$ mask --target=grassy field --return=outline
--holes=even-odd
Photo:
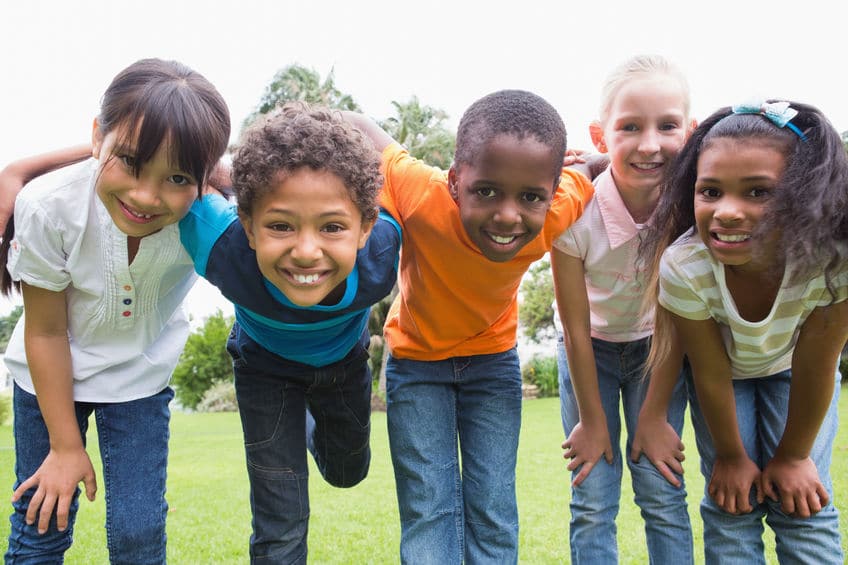
[[[173,414],[168,491],[170,510],[168,521],[168,560],[176,565],[246,563],[250,521],[240,427],[237,414]],[[327,486],[312,466],[309,550],[311,563],[331,564],[398,563],[399,528],[384,413],[373,414],[373,459],[369,477],[354,489],[340,490]],[[562,437],[557,399],[544,399],[525,402],[518,471],[518,492],[521,523],[520,556],[522,564],[568,563],[568,479],[559,445]],[[65,558],[68,564],[106,564],[103,490],[94,503],[82,500],[73,546]],[[621,563],[648,563],[641,518],[632,498],[627,475],[618,523]],[[685,465],[698,562],[702,561],[701,525],[697,506],[703,488],[691,428],[684,436],[689,456]],[[848,490],[848,432],[842,427],[837,438],[832,468],[838,505],[845,511],[845,495]],[[0,484],[13,485],[13,455],[10,425],[0,426]],[[0,522],[0,538],[4,549],[9,527],[6,519]],[[843,396],[839,409],[843,422],[848,416],[848,397]],[[92,437],[89,443],[98,470],[96,439]],[[843,545],[848,537],[845,519],[842,526]]]

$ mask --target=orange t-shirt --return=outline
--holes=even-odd
[[[553,240],[578,218],[593,194],[593,185],[583,174],[565,168],[541,233],[523,248],[509,262],[499,263],[488,260],[469,238],[461,222],[458,206],[449,193],[446,172],[411,157],[399,144],[393,143],[382,154],[385,181],[380,202],[401,224],[403,233],[399,280],[400,294],[389,311],[384,333],[393,356],[424,361],[503,352],[515,346],[518,314],[517,293],[523,276],[531,264],[551,249]]]

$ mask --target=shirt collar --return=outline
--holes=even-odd
[[[615,249],[628,242],[638,235],[639,229],[633,220],[624,203],[612,177],[609,167],[595,179],[594,184],[596,190],[595,197],[610,245],[610,249]]]

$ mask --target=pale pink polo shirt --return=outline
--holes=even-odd
[[[581,217],[553,242],[554,247],[567,254],[583,260],[590,311],[591,335],[596,338],[612,342],[634,341],[651,335],[653,328],[653,311],[640,316],[640,309],[644,291],[645,275],[643,271],[636,272],[636,263],[641,225],[636,224],[627,210],[608,168],[594,180],[595,196],[587,205]]]

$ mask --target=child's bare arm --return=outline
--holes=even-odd
[[[86,495],[90,501],[94,499],[96,488],[95,473],[82,441],[74,410],[72,366],[67,330],[67,309],[64,292],[54,292],[23,284],[22,290],[27,317],[24,336],[27,358],[40,409],[50,436],[50,451],[36,472],[15,490],[12,500],[17,501],[28,489],[37,488],[30,501],[26,515],[26,524],[37,524],[38,532],[43,533],[47,530],[52,513],[56,513],[58,530],[66,530],[71,500],[80,481],[84,482]]]
[[[346,111],[342,111],[344,118],[365,134],[372,142],[377,150],[381,152],[389,145],[395,140],[376,123],[372,120],[364,115],[356,112]]]
[[[227,198],[233,194],[231,172],[231,168],[229,164],[221,160],[212,170],[207,177],[202,190],[203,194],[220,194]]]
[[[737,421],[730,363],[716,322],[711,319],[695,321],[672,314],[672,319],[684,351],[688,357],[692,368],[698,401],[714,444],[716,457],[708,487],[709,494],[722,509],[732,514],[747,513],[753,510],[749,500],[751,486],[756,486],[758,499],[762,499],[759,476],[761,471],[746,453],[740,434]]]
[[[53,170],[78,162],[91,157],[92,151],[90,144],[83,144],[20,159],[7,165],[0,173],[0,233],[4,232],[6,224],[13,214],[15,198],[25,184],[35,178]]]
[[[763,485],[765,494],[775,500],[780,500],[782,510],[786,513],[805,518],[820,511],[829,501],[829,496],[820,480],[817,470],[809,455],[832,399],[835,385],[835,374],[841,351],[848,338],[848,302],[842,302],[831,306],[818,308],[811,313],[802,326],[793,356],[788,415],[783,435],[776,449],[773,459],[768,462],[763,472]]]
[[[573,481],[574,486],[581,484],[602,457],[611,464],[613,459],[612,448],[603,407],[601,403],[596,367],[591,339],[589,304],[585,283],[583,261],[554,248],[551,252],[551,258],[557,305],[562,323],[569,370],[579,410],[579,421],[561,447],[565,450],[564,457],[571,459],[567,469],[572,471],[583,465]]]
[[[668,421],[668,408],[675,388],[680,378],[680,372],[682,367],[683,353],[678,339],[673,334],[674,340],[668,355],[661,365],[655,368],[649,376],[648,390],[640,412],[634,437],[630,457],[636,462],[643,453],[668,482],[676,487],[680,487],[681,483],[675,474],[683,475],[684,446],[680,437]]]

